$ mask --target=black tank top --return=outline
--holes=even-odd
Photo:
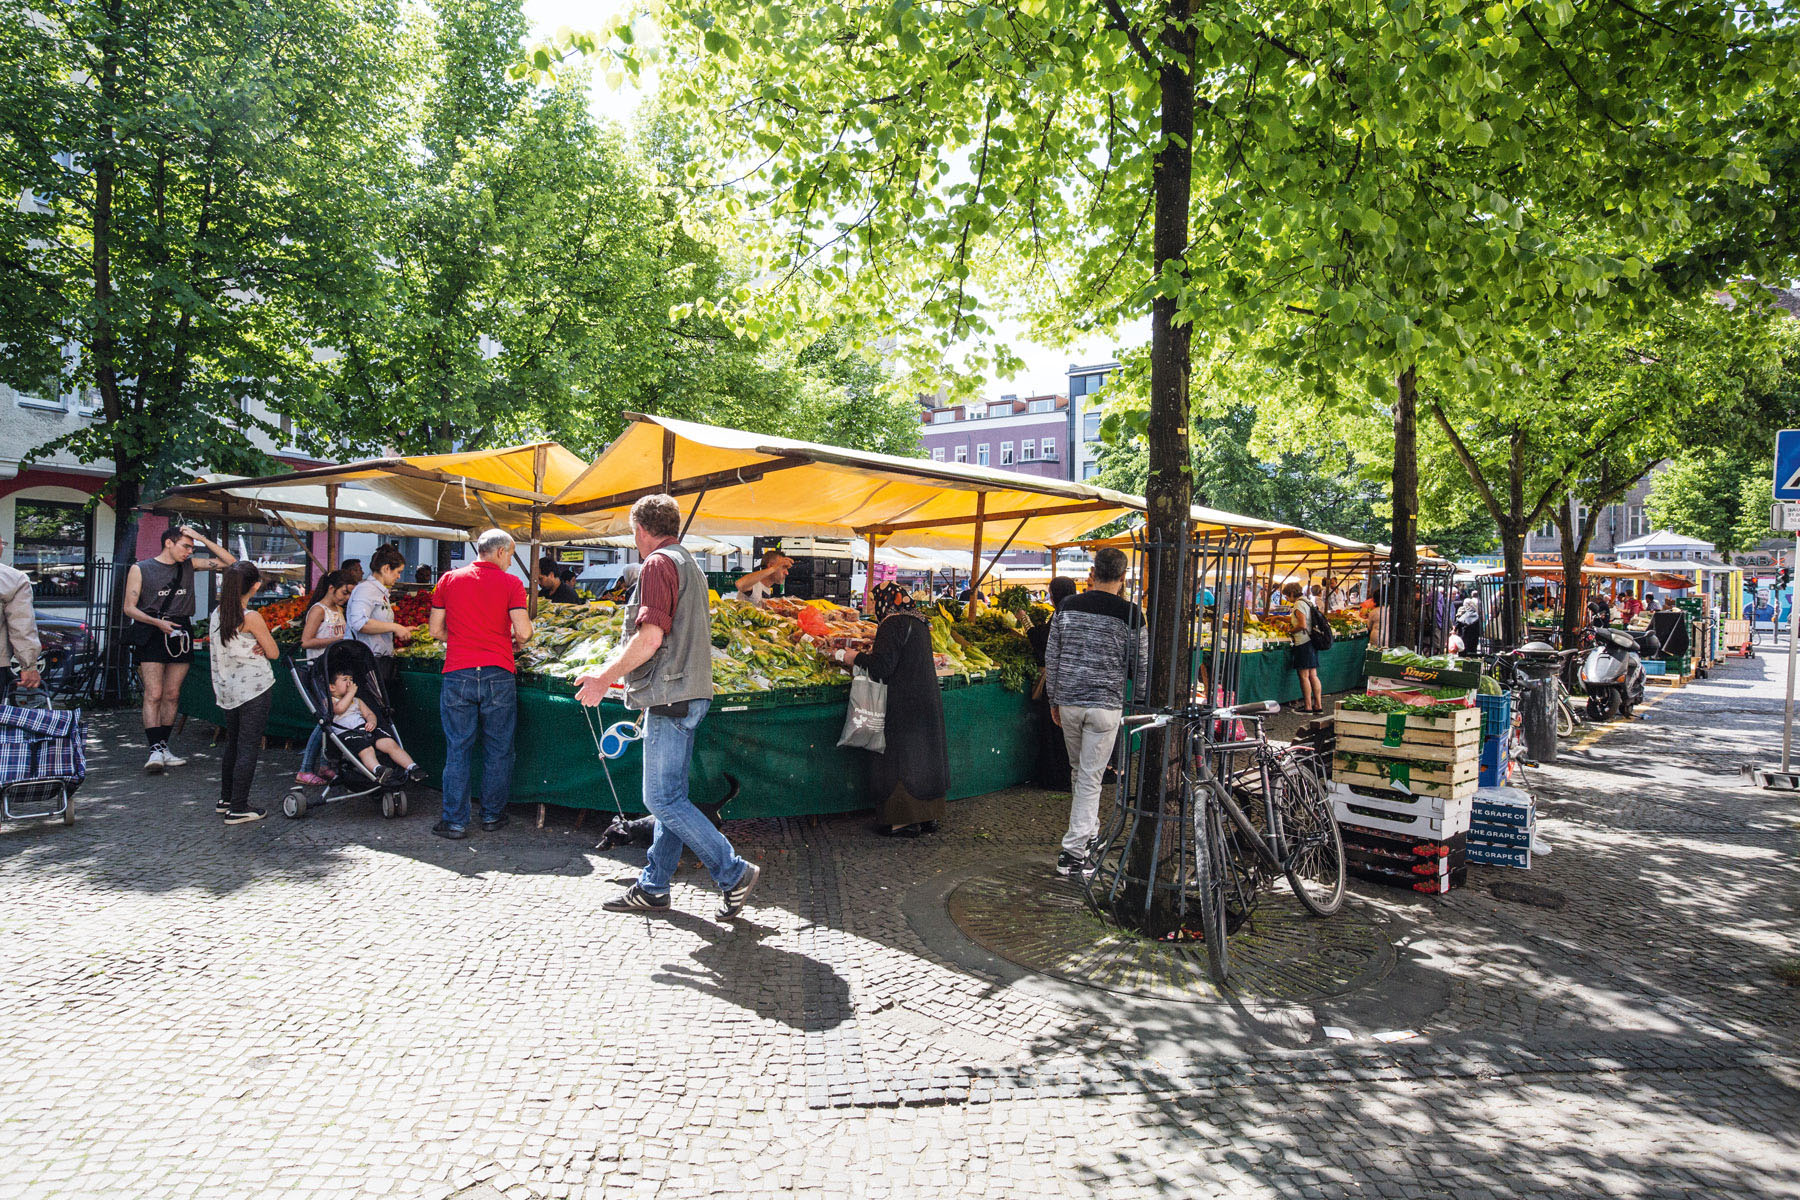
[[[138,561],[141,583],[137,608],[148,615],[178,622],[190,622],[195,612],[195,598],[193,590],[193,572],[189,563],[167,564],[156,558]]]

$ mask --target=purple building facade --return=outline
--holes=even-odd
[[[958,462],[1050,478],[1070,479],[1068,398],[1056,395],[1024,397],[1006,395],[997,400],[955,404],[934,404],[931,398],[922,399],[922,445],[927,455],[938,462]]]

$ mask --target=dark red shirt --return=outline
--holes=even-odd
[[[679,570],[672,557],[656,554],[652,556],[646,559],[638,582],[637,601],[639,606],[637,624],[659,626],[665,634],[672,632],[673,618],[679,590]],[[676,543],[677,539],[669,538],[655,549]]]
[[[450,571],[441,578],[433,593],[432,608],[443,610],[447,648],[444,672],[487,666],[515,670],[511,611],[528,609],[527,597],[523,583],[497,564],[479,560],[473,564]]]

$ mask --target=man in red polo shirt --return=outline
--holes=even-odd
[[[440,714],[448,748],[442,782],[442,817],[432,832],[452,840],[464,838],[471,818],[470,763],[478,734],[483,747],[482,829],[495,832],[506,824],[513,762],[517,706],[514,653],[533,636],[524,583],[506,570],[514,551],[514,539],[502,529],[490,529],[476,538],[477,561],[443,575],[434,591],[429,621],[430,634],[447,645],[440,699]]]

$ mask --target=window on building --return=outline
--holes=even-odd
[[[1054,438],[1046,437],[1041,441],[1041,451],[1042,461],[1056,462],[1056,442]]]
[[[1014,455],[1014,442],[1007,441],[1000,444],[1000,466],[1013,465],[1015,460]]]
[[[965,444],[954,447],[954,461],[957,463],[966,463],[968,460],[968,448]]]
[[[32,580],[34,599],[46,603],[86,603],[90,590],[89,563],[91,558],[93,518],[82,503],[21,499],[15,504],[14,565]]]
[[[1580,504],[1577,509],[1575,528],[1578,531],[1585,526],[1591,510],[1587,504]]]
[[[1020,444],[1020,460],[1026,462],[1034,461],[1036,457],[1036,444],[1035,439],[1023,439]]]
[[[1033,413],[1048,413],[1054,411],[1055,403],[1054,399],[1040,399],[1028,402],[1028,412]]]
[[[977,445],[977,455],[976,459],[977,465],[984,466],[990,466],[990,444],[986,443],[982,443]]]
[[[1089,442],[1099,441],[1102,416],[1096,412],[1091,412],[1084,415],[1083,420],[1083,440]]]
[[[1628,506],[1627,510],[1626,531],[1628,540],[1641,537],[1644,533],[1645,510],[1643,504]]]
[[[1553,520],[1546,520],[1535,533],[1539,538],[1552,538],[1556,536],[1557,531]]]
[[[1100,464],[1096,461],[1091,460],[1083,464],[1082,479],[1090,479],[1096,476],[1100,473]]]
[[[986,409],[986,416],[991,417],[1002,417],[1012,415],[1013,411],[1013,402],[991,402]]]
[[[931,416],[931,424],[937,424],[953,423],[956,418],[956,413],[954,409],[943,409],[932,412]]]
[[[1105,383],[1106,373],[1098,373],[1073,376],[1071,382],[1070,394],[1075,397],[1094,394],[1100,390]]]
[[[936,447],[932,449],[932,460],[938,462],[943,462],[945,458],[944,449],[941,447]]]

